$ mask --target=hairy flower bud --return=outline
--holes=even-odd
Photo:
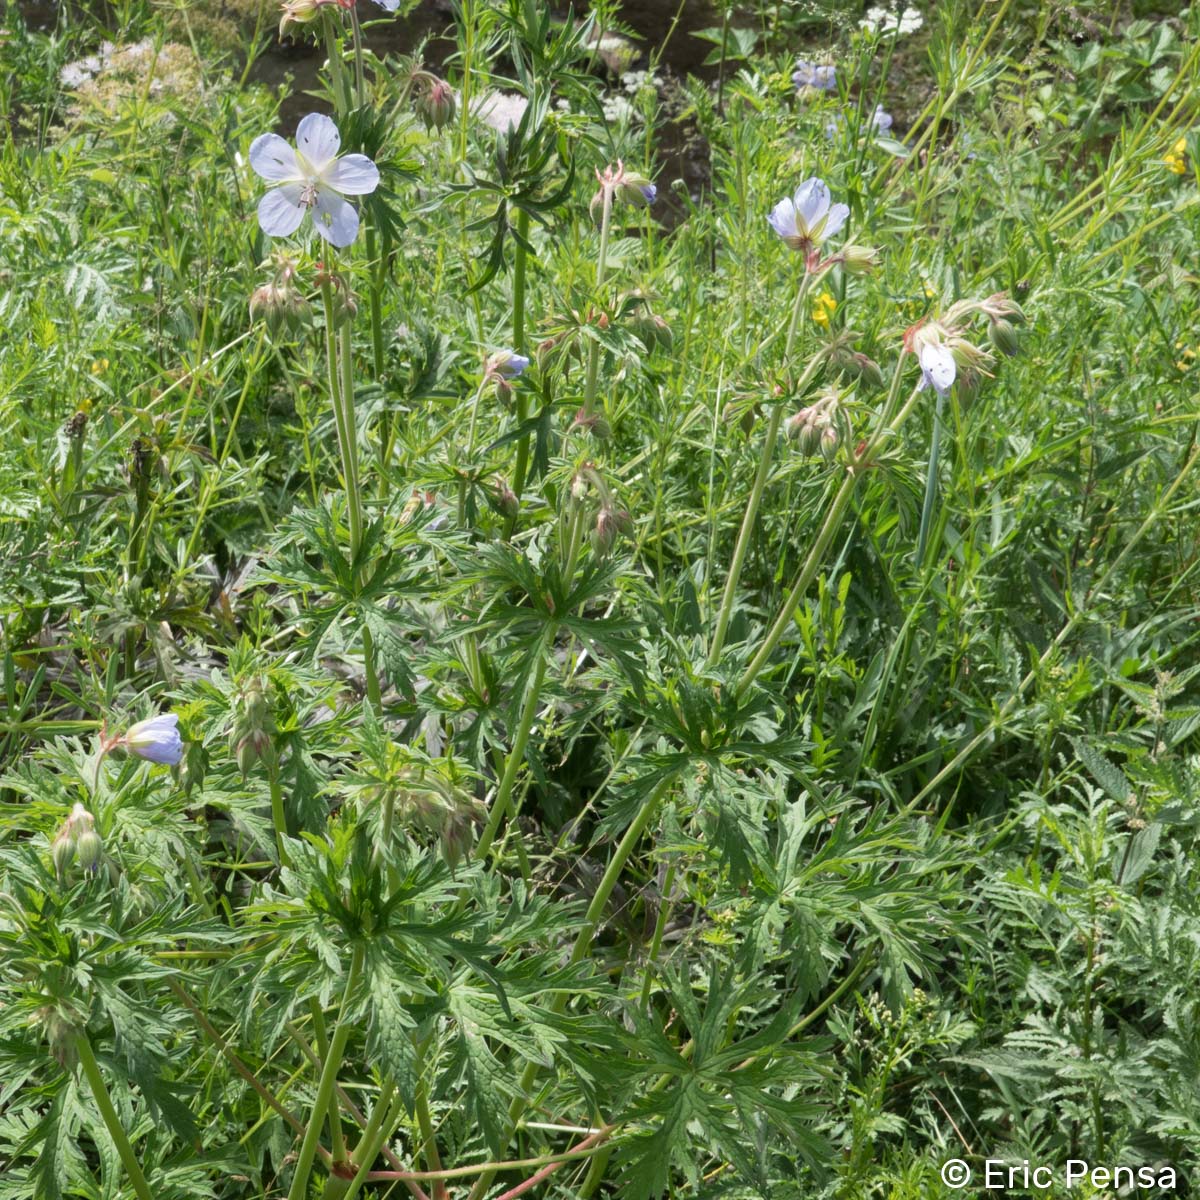
[[[853,244],[849,244],[844,246],[837,256],[842,262],[844,270],[849,274],[854,275],[868,274],[879,265],[879,251],[873,247],[866,247]]]
[[[66,834],[65,826],[54,839],[51,852],[52,860],[56,872],[60,879],[64,876],[74,860],[76,849],[75,838]]]
[[[1011,357],[1017,354],[1019,346],[1016,330],[1012,323],[1005,319],[997,319],[989,322],[988,329],[988,336],[992,345],[1003,354]]]
[[[430,81],[426,90],[418,94],[413,107],[428,129],[441,130],[454,119],[457,109],[457,103],[453,90],[447,82],[439,78],[430,76]]]
[[[99,860],[102,850],[101,838],[94,828],[89,827],[80,833],[76,846],[76,855],[81,866],[86,870],[94,870]]]

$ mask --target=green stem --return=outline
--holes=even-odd
[[[527,211],[522,208],[517,211],[516,232],[516,244],[513,275],[513,350],[519,354],[524,354],[526,346],[525,318],[527,254],[524,243],[528,240],[530,219]],[[519,502],[528,466],[529,446],[529,434],[525,433],[519,438],[512,488]],[[528,415],[528,399],[524,388],[517,388],[515,396],[517,425],[523,425]]]
[[[298,1157],[287,1200],[302,1200],[306,1196],[309,1179],[320,1138],[323,1117],[328,1111],[350,1031],[350,1024],[347,1018],[351,997],[362,969],[364,952],[360,943],[354,948],[348,973],[337,1024],[323,1066],[312,1111]]]
[[[773,406],[754,482],[733,554],[707,662],[710,667],[716,664],[722,652],[732,613],[741,571],[750,545],[758,511],[769,474],[773,455],[783,417],[784,402],[776,401]],[[814,278],[812,273],[806,272],[798,288],[791,316],[784,353],[785,370],[790,362],[804,299]],[[809,364],[796,389],[797,396],[801,395],[825,356],[821,354]]]
[[[85,1031],[81,1031],[76,1037],[76,1048],[82,1069],[106,1127],[115,1145],[138,1200],[153,1200],[153,1196],[136,1156],[123,1127],[105,1083],[99,1066]]]
[[[352,562],[358,559],[363,541],[363,511],[358,458],[351,322],[346,318],[339,332],[341,381],[340,392],[341,422],[344,438],[344,473],[346,478]],[[368,701],[377,715],[381,710],[381,691],[371,631],[364,625],[361,631]],[[362,564],[356,568],[356,583],[361,584],[363,575]]]
[[[796,606],[818,571],[823,557],[851,502],[860,475],[870,467],[873,452],[887,432],[895,432],[911,410],[918,392],[916,388],[899,414],[889,422],[886,415],[893,405],[904,360],[903,354],[897,365],[883,420],[865,447],[847,468],[845,476],[815,540],[767,635],[737,684],[736,695],[742,696],[766,664],[771,654],[790,626]]]
[[[537,645],[535,666],[529,682],[516,733],[499,787],[484,829],[475,850],[475,857],[481,861],[486,857],[495,839],[500,822],[509,806],[513,787],[524,760],[525,751],[538,706],[547,663],[547,651],[554,634],[555,625],[548,625]]]
[[[353,1200],[367,1179],[371,1166],[401,1119],[404,1111],[404,1101],[402,1096],[394,1095],[395,1084],[389,1078],[373,1111],[370,1123],[354,1153],[354,1160],[358,1164],[354,1178],[341,1200]],[[382,1118],[376,1123],[376,1113]]]
[[[330,1097],[327,1118],[329,1124],[331,1151],[331,1161],[336,1162],[344,1161],[346,1153],[337,1098],[335,1094]],[[323,1061],[329,1054],[329,1042],[321,1004],[315,996],[308,1001],[313,1021],[314,1038],[317,1052]]]
[[[384,348],[382,328],[382,294],[386,270],[386,252],[378,252],[374,225],[368,222],[365,235],[365,244],[370,276],[369,301],[369,316],[371,332],[374,381],[380,385],[384,372]],[[386,404],[380,413],[379,422],[379,494],[382,499],[387,500],[389,488],[388,467],[390,463],[391,437],[391,416]]]
[[[424,1058],[433,1037],[432,1033],[423,1041],[415,1044],[417,1077],[414,1106],[422,1141],[422,1151],[429,1171],[441,1173],[443,1167],[438,1147],[428,1098],[429,1086],[424,1073]],[[444,1181],[437,1180],[433,1189],[435,1200],[446,1200],[448,1194]]]
[[[942,415],[944,406],[945,394],[939,389],[937,396],[934,415],[926,483],[916,550],[915,565],[919,571],[924,561],[925,553],[936,493],[938,460],[942,430]]]
[[[593,937],[607,906],[608,901],[628,860],[649,823],[658,812],[659,804],[673,780],[669,775],[659,783],[644,801],[614,852],[589,905],[572,949],[569,965],[576,965],[591,947]],[[514,1098],[509,1110],[509,1118],[514,1126],[530,1103],[526,1098],[541,1065],[531,1060],[522,1074],[519,1087],[522,1094]],[[488,1190],[497,1171],[491,1170],[481,1175],[469,1194],[468,1200],[481,1200]],[[560,991],[555,998],[550,1009],[556,1015],[560,1014],[566,1006],[568,996]]]
[[[650,948],[648,953],[641,997],[642,1006],[646,1009],[649,1005],[655,963],[660,950],[665,929],[671,908],[670,899],[674,884],[678,861],[673,857],[668,866],[662,890],[657,918]]]
[[[353,38],[356,89],[357,93],[358,106],[363,109],[366,105],[364,64],[361,27],[356,8],[352,6],[350,10]]]
[[[290,865],[285,846],[285,841],[287,830],[282,788],[279,779],[278,766],[271,768],[269,781],[272,815],[278,859],[281,866],[286,867]]]
[[[613,202],[613,190],[607,185],[602,185],[602,215],[595,290],[598,300],[606,277],[608,245],[610,233]],[[598,341],[590,340],[589,347],[583,409],[585,416],[591,416],[597,388],[600,347]]]

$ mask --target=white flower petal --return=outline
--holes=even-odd
[[[830,199],[828,188],[820,179],[813,177],[802,183],[797,189],[794,196],[794,203],[798,217],[805,227],[810,231],[829,211]]]
[[[259,223],[264,233],[276,237],[288,236],[296,231],[303,219],[306,210],[301,200],[304,185],[300,183],[288,183],[269,191],[261,198],[258,208]]]
[[[360,154],[349,154],[339,159],[322,173],[322,183],[335,191],[348,195],[360,195],[372,193],[378,185],[380,179],[378,168],[367,156]]]
[[[312,166],[315,171],[319,173],[336,157],[340,144],[340,136],[333,120],[326,115],[313,113],[302,119],[298,125],[296,139],[298,149]]]
[[[399,6],[399,0],[377,0],[375,2],[390,13],[396,12]]]
[[[939,344],[927,344],[920,349],[919,359],[924,379],[940,393],[945,394],[953,384],[956,376],[956,365],[952,354],[946,347]]]
[[[779,237],[786,239],[797,235],[795,208],[791,199],[784,199],[775,206],[768,217],[768,222]]]
[[[339,194],[327,188],[319,187],[313,213],[313,221],[319,235],[336,247],[346,247],[354,241],[359,225],[359,217],[353,206]]]
[[[303,179],[303,175],[294,148],[278,134],[268,133],[256,138],[250,146],[249,159],[251,166],[260,177],[271,182],[286,182]]]
[[[844,225],[849,215],[849,207],[843,203],[838,203],[829,208],[822,231],[822,238],[828,238],[839,232]]]

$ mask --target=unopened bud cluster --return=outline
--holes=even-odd
[[[608,165],[603,172],[596,170],[596,177],[600,186],[590,203],[589,210],[593,220],[601,220],[604,209],[618,199],[639,208],[647,207],[655,201],[658,188],[647,178],[639,173],[627,171],[620,159],[615,166]]]
[[[243,775],[247,774],[255,764],[261,762],[268,771],[273,770],[277,762],[275,743],[276,728],[268,699],[266,682],[260,677],[253,677],[242,687],[235,700],[235,714],[230,736],[230,749]]]
[[[428,129],[439,131],[452,122],[457,112],[457,101],[453,90],[446,81],[426,71],[422,70],[415,73],[413,78],[418,90],[413,103],[417,114]]]
[[[52,844],[51,853],[56,872],[60,878],[64,878],[73,863],[77,862],[85,871],[95,872],[102,854],[102,842],[95,828],[94,817],[80,803],[76,803],[71,813],[58,832]]]
[[[249,302],[251,320],[264,320],[271,334],[278,334],[286,330],[294,334],[302,327],[308,316],[310,309],[308,302],[296,285],[296,262],[284,253],[278,253],[273,257],[274,270],[272,280],[256,289]]]
[[[594,491],[598,499],[595,519],[590,535],[590,540],[595,551],[600,555],[608,554],[621,536],[630,536],[633,531],[633,518],[629,511],[619,504],[595,463],[587,462],[582,465],[572,479],[570,491],[571,501],[576,504],[584,504]]]
[[[809,456],[820,454],[829,462],[835,458],[841,439],[839,428],[841,422],[840,399],[836,391],[831,390],[824,393],[812,404],[802,409],[789,418],[785,425],[787,436],[796,442],[802,454]]]

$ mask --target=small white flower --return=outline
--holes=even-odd
[[[893,119],[891,115],[885,111],[882,104],[878,104],[872,117],[872,123],[876,131],[881,134],[885,134],[891,130],[893,123]]]
[[[905,7],[898,18],[895,12],[879,6],[871,6],[859,22],[859,27],[873,33],[895,33],[899,35],[906,35],[916,31],[922,27],[923,19],[919,11],[911,7]]]
[[[352,244],[359,226],[358,213],[344,196],[370,194],[380,183],[376,165],[363,153],[337,157],[341,139],[334,121],[322,114],[309,114],[298,124],[295,149],[277,134],[263,134],[251,144],[249,155],[251,166],[261,178],[280,185],[264,194],[257,210],[262,232],[279,238],[297,231],[307,212],[312,212],[314,226],[321,237],[338,248]]]
[[[829,190],[820,179],[813,177],[803,182],[791,198],[786,198],[778,203],[767,218],[775,233],[792,249],[810,252],[828,238],[839,232],[849,216],[849,206],[840,203],[831,206]]]

